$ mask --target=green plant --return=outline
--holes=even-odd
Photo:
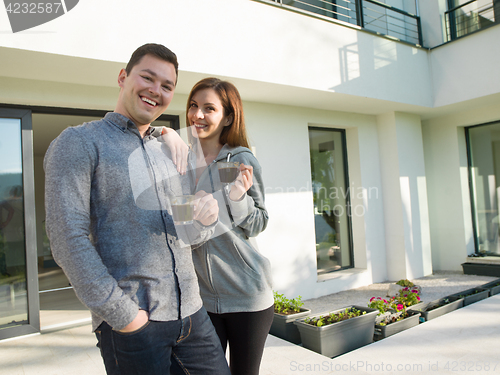
[[[403,313],[399,314],[394,314],[387,317],[377,324],[381,326],[384,326],[395,322],[400,321],[408,317],[409,317],[408,311],[405,310]]]
[[[421,301],[418,290],[406,287],[402,289],[401,289],[398,294],[395,298],[396,301],[404,305],[404,307],[407,307],[418,304]]]
[[[303,306],[303,302],[301,301],[302,297],[299,295],[297,298],[289,299],[284,296],[284,294],[280,294],[274,291],[274,311],[277,313],[287,315],[295,313],[300,312],[300,308]]]
[[[402,311],[401,318],[395,318],[398,320],[404,319],[404,317],[407,317],[407,308],[420,302],[419,290],[415,289],[411,289],[407,287],[405,287],[399,291],[397,296],[393,297],[389,300],[378,297],[372,297],[368,303],[368,307],[378,309],[380,313],[377,315],[381,315],[389,311],[394,310],[398,312]],[[387,324],[391,322],[387,322]]]
[[[397,282],[396,283],[396,284],[401,286],[404,287],[412,287],[415,285],[412,282],[407,279],[402,279]]]
[[[473,290],[465,294],[461,294],[460,293],[459,298],[464,298],[468,296],[473,296],[471,295],[477,294],[482,292],[482,290],[474,289],[476,290]]]
[[[381,297],[371,297],[369,304],[368,302],[368,307],[376,309],[380,310],[378,315],[381,315],[387,312],[391,307],[391,300],[382,299]]]
[[[366,314],[366,311],[361,312],[361,311],[354,308],[346,308],[345,310],[337,313],[332,313],[323,316],[310,318],[305,318],[304,323],[320,327],[342,321],[349,319]]]

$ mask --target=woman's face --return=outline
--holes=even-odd
[[[200,141],[215,140],[219,140],[222,131],[224,127],[230,125],[232,120],[232,116],[224,116],[224,109],[217,93],[211,88],[200,90],[193,95],[189,105],[188,115],[189,125],[193,126]]]

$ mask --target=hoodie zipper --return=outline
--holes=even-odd
[[[211,287],[216,299],[215,304],[215,313],[220,313],[220,301],[219,296],[214,284],[213,279],[212,271],[210,265],[208,249],[207,244],[204,244],[203,247],[207,269],[208,279]],[[213,193],[215,190],[211,168],[211,166],[219,161],[224,160],[224,158],[216,158],[207,166],[211,187]],[[234,223],[232,216],[228,208],[228,214],[230,218],[232,223]],[[228,205],[225,195],[223,194],[225,204]],[[198,189],[198,185],[197,183],[196,189]],[[198,184],[201,179],[201,175],[200,177]],[[231,154],[233,156],[235,155]]]
[[[218,293],[215,287],[213,280],[212,270],[211,269],[207,244],[206,243],[203,245],[204,251],[204,256],[206,264],[208,279],[212,290],[215,296],[216,301],[215,302],[215,313],[220,313],[220,305]],[[211,169],[212,164],[216,163],[216,160],[213,160],[207,167],[208,172],[211,186],[213,192],[215,190],[214,187]],[[200,175],[200,179],[201,181],[201,177]]]

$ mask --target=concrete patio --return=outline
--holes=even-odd
[[[417,326],[408,330],[333,359],[328,358],[270,335],[267,340],[261,368],[261,375],[322,374],[486,374],[500,374],[500,357],[497,350],[500,340],[500,295],[496,295]],[[98,375],[106,373],[89,323],[81,326],[24,337],[0,341],[0,375],[29,375],[33,374],[54,375]],[[413,281],[423,287],[422,297],[425,301],[480,285],[496,279],[491,277],[463,275],[455,273],[442,273]],[[322,312],[351,304],[366,303],[370,296],[382,295],[389,283],[380,283],[311,300],[305,301],[305,305],[315,312]]]

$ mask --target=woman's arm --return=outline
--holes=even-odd
[[[244,170],[240,174],[234,186],[234,196],[239,195],[242,189],[248,186],[248,190],[240,196],[240,200],[236,200],[229,199],[229,205],[233,219],[238,226],[244,230],[245,234],[249,237],[254,237],[264,230],[267,226],[269,216],[264,201],[264,196],[265,190],[263,181],[261,168],[256,158],[249,152],[235,155],[231,160],[238,161],[244,164],[241,168]],[[233,193],[231,190],[230,197]]]

